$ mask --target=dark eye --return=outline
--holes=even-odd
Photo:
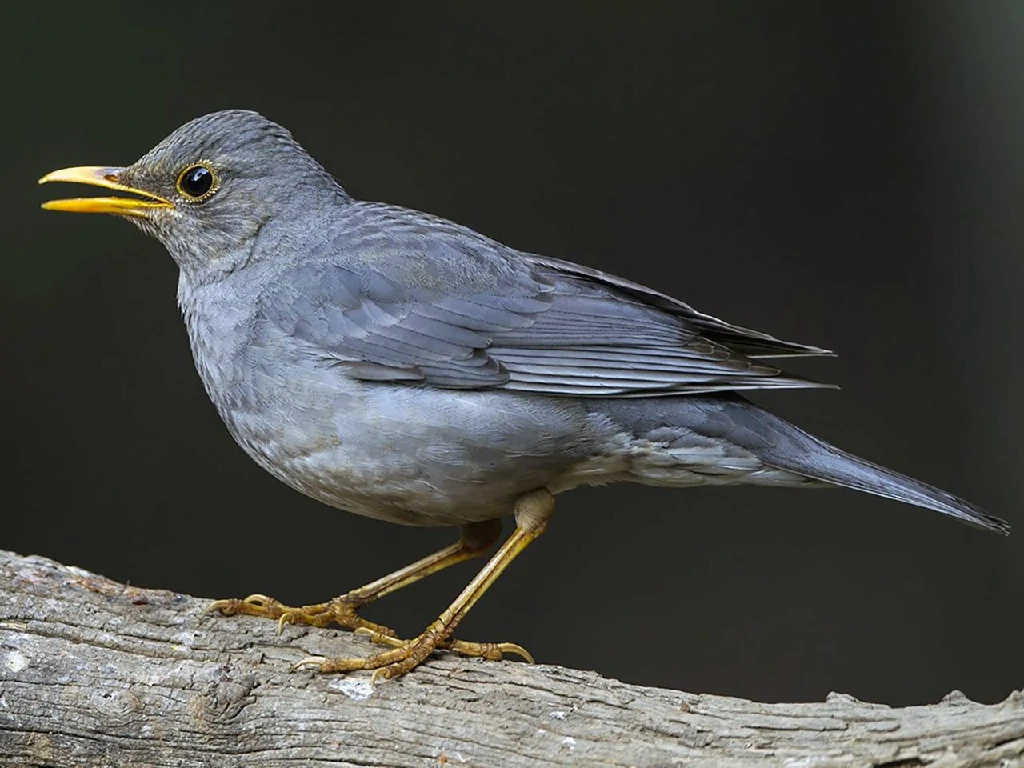
[[[198,164],[186,168],[179,176],[177,182],[177,188],[180,194],[193,201],[200,201],[206,199],[215,191],[217,179],[213,170],[204,164]]]

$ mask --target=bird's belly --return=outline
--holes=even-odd
[[[236,441],[263,468],[301,493],[340,509],[393,522],[412,525],[456,525],[508,515],[517,496],[539,487],[557,487],[574,466],[589,460],[595,449],[585,414],[579,409],[507,393],[446,391],[356,382],[334,372],[325,386],[304,385],[299,396],[293,383],[275,393],[276,384],[265,381],[259,395],[220,412]]]

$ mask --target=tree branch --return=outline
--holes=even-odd
[[[0,765],[57,768],[112,766],[254,768],[270,767],[475,765],[482,766],[590,765],[617,766],[773,764],[786,766],[927,765],[1007,766],[1024,764],[1024,694],[1017,691],[1001,704],[983,707],[954,692],[937,705],[894,709],[835,694],[817,704],[771,704],[628,685],[587,672],[555,667],[438,657],[400,680],[373,685],[365,673],[334,677],[287,670],[301,656],[366,654],[370,646],[347,632],[288,626],[280,637],[271,621],[203,616],[206,601],[164,591],[138,589],[41,558],[0,554]]]

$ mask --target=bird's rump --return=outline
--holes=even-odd
[[[649,289],[560,261],[529,257],[477,236],[467,241],[460,228],[439,231],[435,221],[427,242],[416,246],[399,240],[403,262],[415,261],[415,266],[396,276],[380,266],[388,262],[378,243],[350,237],[331,259],[294,265],[275,285],[288,285],[288,291],[272,290],[263,295],[260,310],[265,317],[310,346],[309,351],[342,368],[347,375],[366,380],[401,382],[457,389],[497,388],[545,394],[593,397],[637,397],[735,390],[821,387],[826,385],[788,374],[755,358],[827,354],[825,350],[783,341],[719,321]],[[501,260],[508,267],[500,285],[487,285],[472,269],[481,257]]]

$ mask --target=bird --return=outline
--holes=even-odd
[[[374,681],[399,677],[442,650],[485,659],[531,655],[516,643],[475,643],[454,637],[460,621],[515,558],[547,529],[557,494],[583,485],[628,482],[670,487],[744,484],[785,487],[844,487],[936,511],[978,528],[1007,534],[1008,523],[951,494],[845,452],[762,409],[742,393],[831,386],[783,370],[777,361],[832,354],[824,348],[787,341],[718,319],[664,293],[580,264],[517,250],[452,221],[407,208],[355,199],[282,126],[250,110],[224,110],[199,117],[179,127],[130,166],[75,166],[46,174],[39,183],[80,183],[131,195],[51,200],[42,207],[54,211],[114,214],[161,241],[180,271],[176,291],[196,368],[212,403],[235,441],[259,466],[297,491],[340,510],[408,526],[460,526],[458,541],[406,567],[323,603],[292,607],[263,594],[215,601],[210,610],[320,627],[338,624],[388,647],[364,657],[306,657],[294,665],[327,673],[372,670]],[[359,615],[360,608],[455,563],[485,556],[500,537],[502,518],[513,516],[514,530],[449,606],[417,636],[408,639]]]

